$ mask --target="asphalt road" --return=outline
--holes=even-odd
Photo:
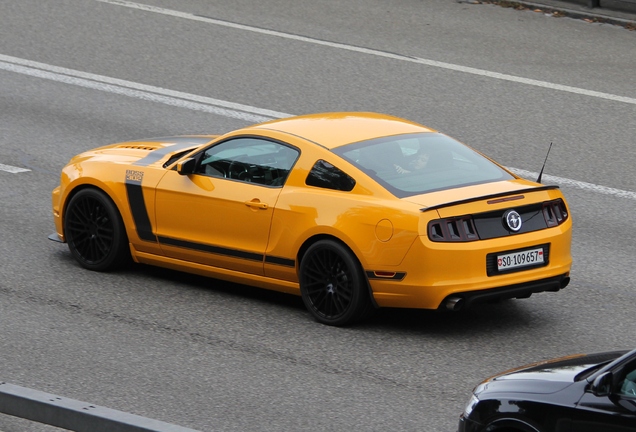
[[[143,0],[157,9],[140,9],[136,3],[90,0],[0,1],[0,380],[204,431],[223,430],[453,430],[473,386],[487,376],[520,364],[572,353],[634,348],[636,290],[634,286],[636,246],[633,216],[636,205],[636,74],[636,31],[525,11],[451,1],[326,0],[268,1]],[[546,168],[547,180],[560,184],[570,203],[574,226],[572,283],[565,290],[446,315],[423,311],[383,310],[366,324],[341,330],[312,322],[298,298],[142,266],[116,273],[98,274],[80,269],[64,246],[46,240],[53,229],[49,198],[64,163],[81,150],[126,139],[189,133],[221,133],[270,116],[338,110],[379,111],[409,118],[456,137],[510,167],[537,173],[550,143],[555,143]],[[50,430],[0,415],[0,431]]]

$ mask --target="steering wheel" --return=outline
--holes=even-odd
[[[247,168],[242,162],[232,161],[228,168],[228,173],[226,177],[231,178],[250,182],[249,173]]]

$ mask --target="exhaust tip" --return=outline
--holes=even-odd
[[[447,310],[454,311],[458,311],[463,307],[464,303],[464,299],[460,297],[449,297],[445,302],[445,306]]]

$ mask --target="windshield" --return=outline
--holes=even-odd
[[[355,165],[395,195],[401,198],[436,191],[484,183],[513,179],[514,177],[486,158],[463,144],[445,135],[437,133],[418,133],[385,137],[356,143],[334,149],[334,152]]]

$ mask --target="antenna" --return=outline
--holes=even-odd
[[[546,156],[542,167],[538,177],[536,181],[537,183],[541,183],[541,181],[544,169],[553,143],[551,142]]]

